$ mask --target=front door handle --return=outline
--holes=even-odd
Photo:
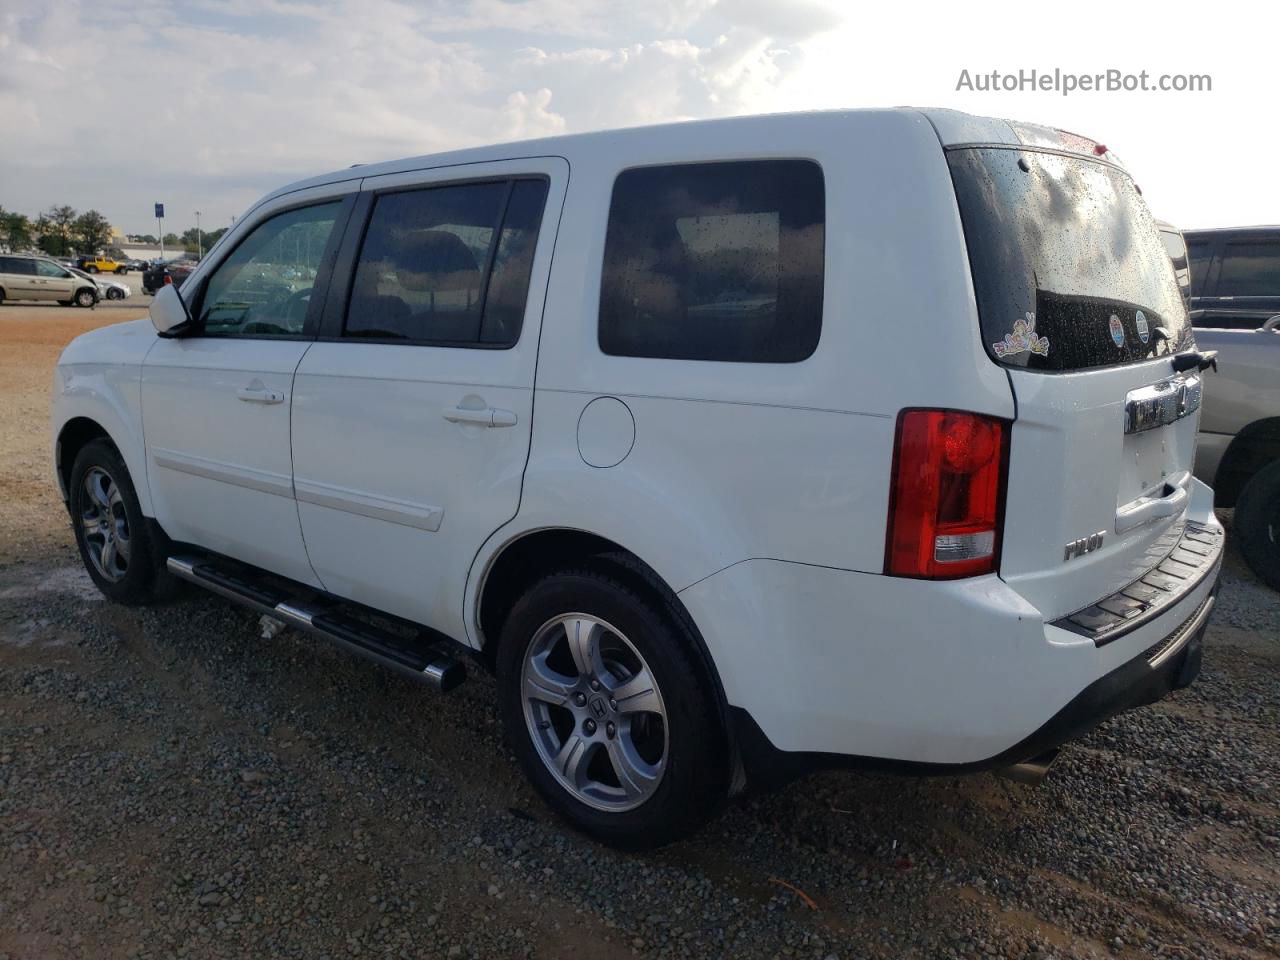
[[[237,389],[236,394],[241,401],[265,404],[278,404],[284,402],[285,396],[283,392],[269,390],[264,387],[259,385]]]
[[[514,426],[519,420],[514,412],[507,410],[489,407],[479,408],[471,408],[457,406],[446,409],[443,413],[443,418],[452,423],[473,424],[491,428]]]

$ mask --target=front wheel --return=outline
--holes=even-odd
[[[83,308],[93,307],[96,302],[96,298],[92,291],[86,289],[82,289],[76,293],[74,301],[77,306]]]
[[[129,472],[115,448],[105,440],[93,440],[79,452],[72,467],[69,492],[69,507],[81,558],[91,578],[102,593],[113,601],[128,605],[140,605],[172,593],[171,576],[163,568],[164,552],[144,519]]]
[[[107,299],[112,300],[119,300],[124,298],[124,292],[117,288],[110,288],[107,293]]]
[[[536,583],[514,606],[501,633],[498,668],[501,707],[506,735],[531,782],[559,815],[581,830],[606,843],[628,849],[657,847],[693,831],[715,813],[726,797],[731,772],[725,732],[711,679],[696,652],[696,640],[677,614],[654,595],[632,589],[603,568],[561,571]]]
[[[1244,559],[1256,575],[1274,589],[1280,590],[1280,460],[1259,471],[1246,483],[1237,500],[1233,521],[1233,529],[1239,540]]]

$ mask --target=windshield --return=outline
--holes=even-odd
[[[1107,163],[1034,150],[999,148],[966,148],[947,152],[966,237],[984,343],[990,355],[1002,364],[1040,371],[1067,371],[1137,362],[1188,348],[1191,330],[1174,271],[1157,226],[1128,175]]]

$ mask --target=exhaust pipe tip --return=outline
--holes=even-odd
[[[1037,786],[1045,779],[1051,766],[1059,754],[1059,749],[1055,748],[1040,755],[1019,763],[993,771],[1000,777],[1032,786]]]

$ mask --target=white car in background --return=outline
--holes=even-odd
[[[1204,367],[1160,233],[1130,176],[1099,143],[1053,129],[935,110],[888,109],[748,117],[569,136],[346,169],[278,189],[249,210],[181,286],[163,285],[146,318],[79,336],[60,357],[51,402],[57,476],[90,577],[115,602],[145,603],[178,577],[445,690],[466,678],[459,653],[498,673],[491,691],[512,748],[547,803],[580,829],[623,847],[658,845],[697,827],[740,787],[834,764],[934,774],[1005,768],[1041,776],[1057,747],[1119,711],[1154,701],[1196,678],[1224,546],[1209,487],[1191,476]]]
[[[77,267],[69,266],[66,268],[76,275],[95,284],[99,291],[99,298],[109,300],[121,300],[130,296],[132,292],[131,287],[122,282],[114,280],[102,275],[92,275]]]

